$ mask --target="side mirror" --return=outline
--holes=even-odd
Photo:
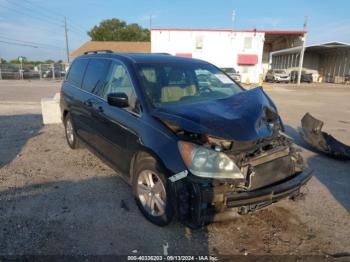
[[[107,101],[109,105],[118,107],[122,108],[127,107],[129,106],[128,97],[125,93],[119,92],[115,93],[109,93],[107,96]]]

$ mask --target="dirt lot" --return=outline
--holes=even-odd
[[[286,200],[252,214],[238,217],[230,222],[212,224],[200,230],[193,231],[176,222],[165,228],[160,228],[149,223],[142,217],[135,204],[129,188],[115,173],[85,149],[73,151],[67,147],[62,125],[42,126],[39,98],[51,96],[59,89],[59,83],[42,81],[25,82],[19,81],[0,81],[0,255],[23,254],[151,254],[202,254],[225,255],[240,254],[269,255],[328,255],[343,256],[350,255],[350,162],[344,162],[332,159],[314,152],[300,140],[297,132],[302,115],[308,111],[326,122],[325,130],[330,132],[345,143],[350,144],[350,88],[312,85],[299,88],[288,85],[274,85],[271,91],[267,91],[275,101],[286,124],[286,131],[302,149],[305,161],[314,171],[314,176],[304,190],[305,197],[297,202]],[[125,202],[130,210],[121,209],[121,199]]]

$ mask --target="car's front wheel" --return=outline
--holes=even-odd
[[[69,112],[64,119],[65,133],[67,142],[70,148],[75,149],[78,147],[78,143],[77,141],[76,134],[73,123]]]
[[[172,192],[171,186],[169,181],[164,174],[161,167],[153,157],[148,156],[140,160],[135,166],[133,180],[133,190],[136,202],[141,212],[148,220],[157,225],[164,226],[170,223],[174,215]]]

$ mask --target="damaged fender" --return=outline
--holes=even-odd
[[[306,113],[301,121],[302,126],[302,130],[300,134],[304,141],[320,151],[334,157],[341,159],[345,159],[350,160],[350,147],[342,143],[335,138],[331,135],[321,130],[324,124],[323,122],[313,117],[310,113]]]

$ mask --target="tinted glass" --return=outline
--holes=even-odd
[[[234,95],[243,91],[244,90],[232,80],[215,67],[211,65],[192,63],[194,64],[180,64],[159,63],[155,64],[138,64],[138,71],[141,83],[143,89],[151,103],[156,107],[160,107],[169,103],[176,104],[192,103],[198,101],[219,99]]]
[[[109,60],[103,59],[90,59],[85,75],[82,88],[86,91],[89,92],[94,93],[94,91],[98,89],[100,86],[104,84],[106,74],[107,74],[110,62]]]
[[[134,89],[129,77],[128,73],[124,66],[116,62],[112,62],[104,85],[99,92],[99,94],[102,98],[107,99],[107,95],[110,93],[118,93],[116,92],[124,93],[128,96],[130,107],[131,108],[133,108],[135,104],[136,97]]]
[[[67,80],[73,84],[79,87],[80,87],[88,61],[88,59],[75,59],[71,66]]]

